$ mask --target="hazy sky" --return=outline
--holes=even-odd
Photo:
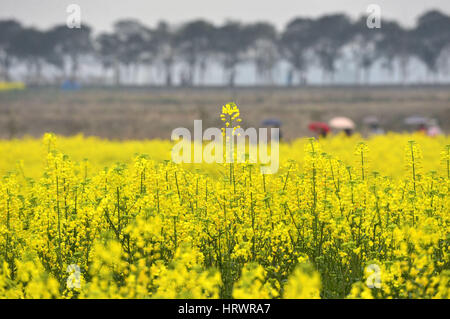
[[[135,18],[148,25],[155,25],[157,21],[164,19],[172,23],[179,23],[196,18],[204,18],[215,23],[221,23],[227,19],[231,19],[243,21],[271,21],[280,29],[292,18],[296,16],[307,16],[314,17],[327,13],[344,12],[353,17],[358,16],[366,11],[367,6],[372,3],[380,5],[382,12],[382,18],[395,18],[406,26],[414,25],[416,17],[427,9],[438,9],[450,15],[450,0],[317,0],[309,1],[295,0],[0,0],[0,19],[9,18],[15,18],[21,21],[25,25],[46,28],[58,23],[65,23],[67,17],[66,8],[70,3],[80,4],[82,16],[82,23],[86,23],[94,27],[97,31],[110,29],[113,22],[121,18]]]

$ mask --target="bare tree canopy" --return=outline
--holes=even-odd
[[[308,84],[311,68],[322,69],[322,83],[336,83],[335,75],[343,63],[351,64],[354,75],[354,83],[369,84],[375,66],[387,70],[392,78],[395,72],[402,83],[407,82],[410,75],[409,68],[411,61],[422,64],[428,73],[428,79],[434,81],[448,72],[448,61],[450,57],[450,17],[434,9],[419,16],[415,27],[407,29],[394,20],[383,20],[382,28],[372,29],[367,26],[367,15],[353,21],[346,14],[330,14],[316,18],[296,17],[279,32],[271,23],[262,21],[248,24],[232,21],[217,25],[202,19],[189,21],[180,25],[171,25],[163,21],[152,28],[134,19],[124,19],[116,22],[112,31],[94,36],[91,27],[83,25],[80,29],[70,29],[64,25],[59,25],[47,30],[39,30],[22,26],[19,22],[12,20],[0,20],[0,78],[7,80],[17,77],[15,70],[20,66],[27,66],[28,73],[20,79],[30,83],[51,83],[53,79],[44,71],[53,68],[58,75],[53,78],[54,83],[66,79],[81,81],[86,80],[86,72],[82,72],[84,66],[99,70],[97,83],[132,84],[138,83],[140,75],[147,74],[147,85],[161,84],[169,87],[177,83],[183,86],[207,85],[210,72],[221,70],[223,79],[222,85],[235,86],[241,65],[254,67],[254,83],[261,85],[275,85],[274,74],[285,76],[287,86]],[[112,81],[107,81],[112,71]],[[155,78],[164,79],[158,83]]]

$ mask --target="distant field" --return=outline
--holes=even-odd
[[[21,92],[0,92],[0,138],[20,137],[25,135],[38,136],[50,131],[63,135],[73,135],[78,133],[115,139],[146,139],[157,138],[168,139],[173,129],[177,127],[192,127],[194,119],[203,119],[204,127],[219,126],[220,106],[227,102],[234,101],[240,106],[245,127],[258,127],[264,118],[278,117],[283,123],[282,131],[286,139],[291,139],[309,134],[307,127],[309,121],[326,121],[337,114],[351,117],[358,125],[366,115],[377,115],[387,130],[406,130],[402,122],[403,118],[410,115],[420,115],[437,118],[444,131],[448,134],[450,130],[450,88],[446,86],[441,87],[397,87],[353,88],[349,87],[333,88],[250,88],[228,89],[213,88],[191,89],[135,89],[127,88],[105,89],[86,89],[76,92],[64,92],[54,88],[31,88]],[[364,127],[360,125],[357,129],[364,134]]]
[[[441,152],[445,150],[445,146],[450,144],[450,136],[429,137],[419,133],[415,134],[402,134],[390,133],[383,136],[373,136],[364,140],[356,134],[349,138],[338,135],[319,141],[323,151],[337,157],[347,165],[354,166],[358,158],[354,152],[358,144],[362,141],[366,143],[369,149],[369,171],[376,171],[383,175],[397,178],[404,176],[405,148],[410,140],[416,141],[422,150],[421,168],[426,172],[434,170],[442,175],[446,175],[446,163]],[[85,137],[79,135],[70,137],[57,136],[54,147],[77,163],[82,163],[86,158],[89,162],[90,172],[98,172],[107,167],[114,167],[118,162],[130,165],[137,154],[146,154],[153,160],[157,162],[163,162],[171,159],[171,150],[174,144],[167,140],[138,140],[112,141],[94,137]],[[46,163],[45,156],[49,150],[43,139],[27,138],[9,140],[0,140],[0,177],[5,175],[9,172],[20,170],[20,175],[37,179],[42,176]],[[305,145],[309,143],[308,138],[299,138],[285,143],[280,143],[280,166],[288,166],[290,161],[294,160],[303,165],[305,154]],[[222,176],[223,165],[217,164],[207,164],[188,164],[182,165],[187,169],[213,176]]]

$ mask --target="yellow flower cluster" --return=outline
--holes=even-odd
[[[220,117],[223,123],[224,121],[225,126],[226,127],[222,128],[222,133],[224,137],[226,134],[226,129],[228,128],[232,129],[232,134],[234,135],[236,130],[240,128],[240,127],[239,123],[243,120],[238,116],[240,116],[240,112],[238,106],[234,103],[229,103],[223,106],[222,107],[222,112],[220,116]]]
[[[449,298],[450,185],[448,147],[438,144],[449,140],[420,137],[417,142],[407,142],[412,136],[392,135],[393,140],[404,142],[403,156],[389,157],[386,153],[397,151],[386,137],[360,143],[343,137],[318,142],[313,139],[281,145],[281,167],[276,175],[263,175],[256,164],[232,163],[232,169],[217,163],[215,173],[211,174],[147,155],[136,155],[133,161],[118,163],[102,169],[98,165],[110,163],[73,160],[58,149],[76,145],[98,145],[96,155],[103,149],[114,149],[117,154],[127,152],[133,147],[81,137],[59,138],[47,133],[42,147],[33,149],[44,156],[39,179],[26,178],[26,164],[21,164],[4,176],[0,183],[0,298],[343,298]],[[396,170],[397,174],[387,177],[372,170],[380,161]],[[329,151],[338,143],[348,146],[352,143],[354,151],[338,151],[345,159],[340,159]],[[380,141],[387,142],[389,148],[379,158]],[[141,151],[146,142],[128,142]],[[233,117],[237,114],[232,107],[225,112]],[[429,147],[441,146],[441,159],[438,150]],[[0,143],[4,149],[6,143],[23,143],[18,141]],[[79,150],[71,149],[80,158]],[[375,278],[376,286],[368,285]]]

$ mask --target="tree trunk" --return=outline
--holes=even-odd
[[[115,84],[118,86],[122,85],[121,84],[121,78],[120,65],[117,60],[116,62],[115,60],[114,65],[114,72]]]
[[[73,55],[72,57],[71,74],[71,81],[75,82],[77,79],[77,74],[79,66],[78,56],[77,55]]]
[[[3,64],[2,67],[3,70],[2,71],[3,74],[2,75],[5,81],[8,82],[11,80],[10,75],[10,67],[11,65],[10,60],[8,56],[5,56],[5,57],[2,64]]]
[[[196,67],[196,63],[194,62],[195,63],[190,63],[189,67],[188,76],[187,82],[188,86],[194,86],[195,74]]]
[[[355,75],[355,84],[357,85],[361,84],[361,67],[359,63],[357,63]]]
[[[166,75],[165,84],[167,87],[171,87],[173,83],[172,76],[172,63],[165,63],[165,73]]]
[[[370,79],[370,65],[369,67],[365,67],[364,70],[364,79],[365,85],[369,85]]]
[[[288,87],[292,87],[293,83],[294,69],[292,68],[291,67],[289,71],[288,71],[286,84],[287,84]]]
[[[306,86],[308,81],[307,76],[307,74],[305,70],[299,70],[300,84],[302,86]]]
[[[204,58],[200,61],[199,68],[199,83],[200,85],[204,85],[206,71],[207,69],[207,64]]]
[[[42,84],[42,65],[38,58],[35,62],[35,79],[37,85]]]
[[[235,67],[232,67],[229,71],[228,86],[230,87],[234,87],[235,85],[235,80],[236,72]]]
[[[408,80],[408,69],[409,61],[408,57],[402,56],[399,59],[399,65],[401,81],[402,85],[406,85],[406,84]]]

